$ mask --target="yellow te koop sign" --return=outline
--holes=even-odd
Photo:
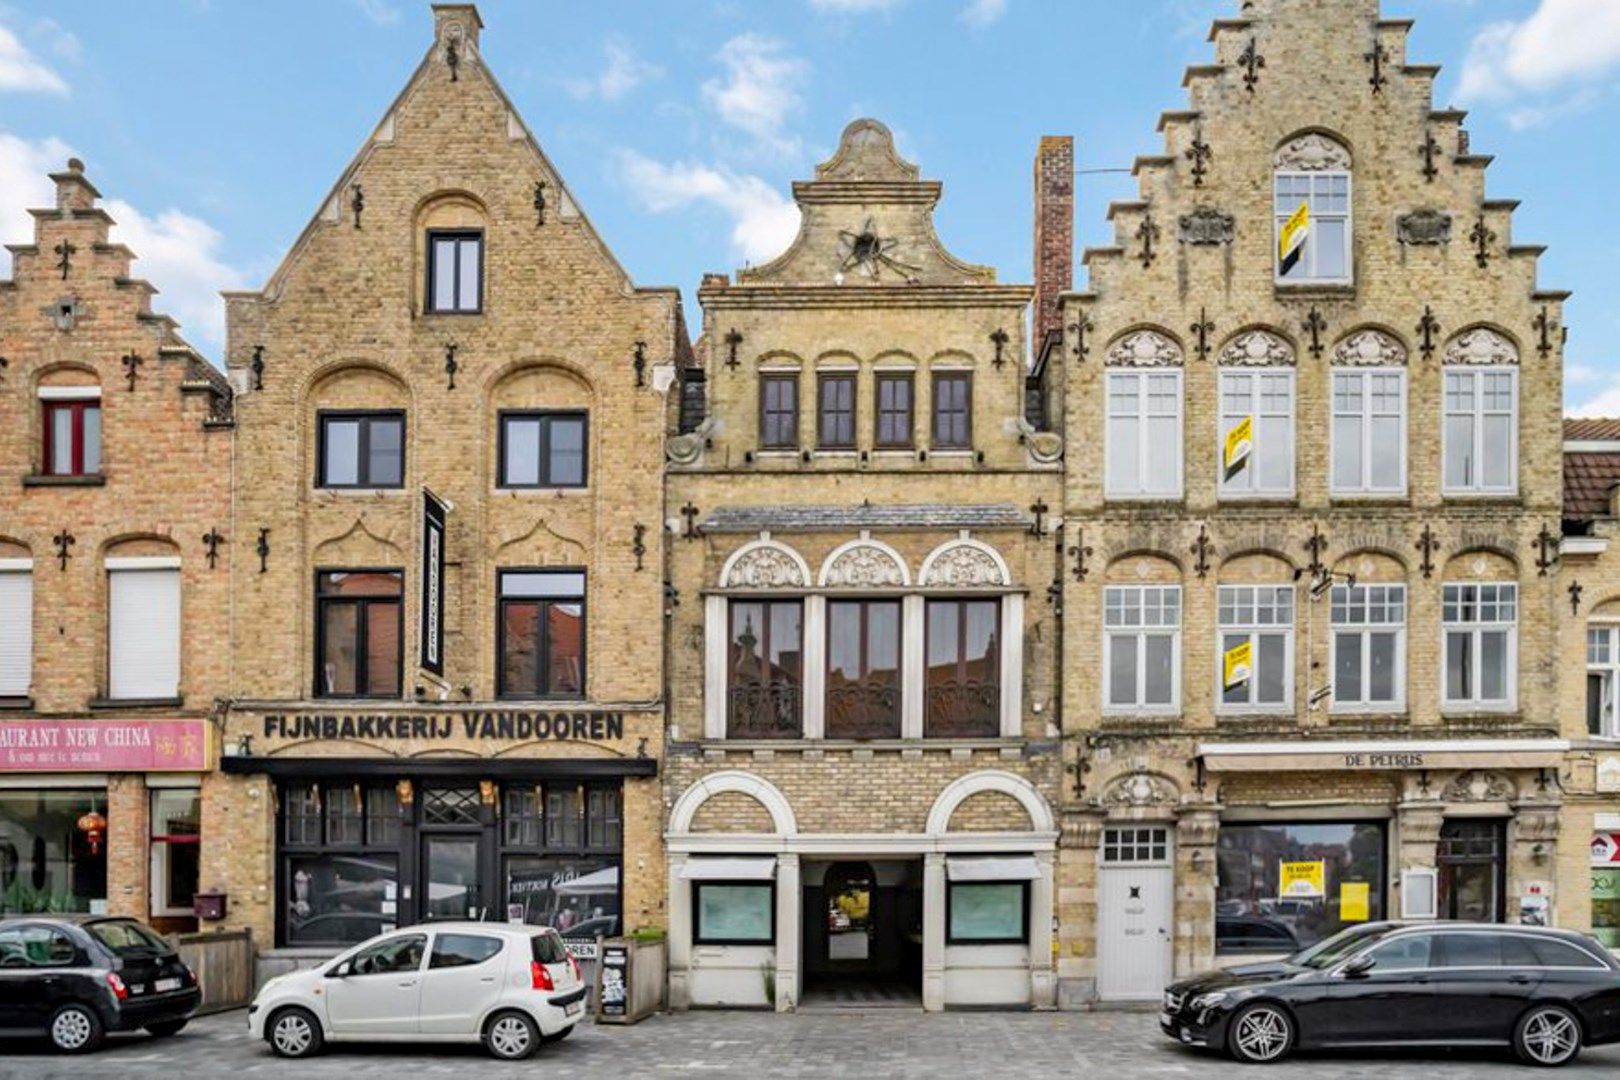
[[[1325,896],[1325,863],[1322,859],[1313,861],[1281,862],[1280,867],[1279,896],[1287,898],[1319,898]]]

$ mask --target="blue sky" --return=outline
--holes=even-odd
[[[828,154],[849,118],[873,114],[893,127],[903,152],[946,186],[938,217],[942,238],[959,256],[996,266],[1005,281],[1030,280],[1030,161],[1040,134],[1074,133],[1081,170],[1127,168],[1136,154],[1161,152],[1154,125],[1160,110],[1183,107],[1182,68],[1209,59],[1208,20],[1237,13],[1238,0],[668,0],[642,3],[484,0],[483,54],[601,232],[640,284],[677,284],[690,299],[701,274],[767,258],[793,234],[789,186]],[[411,0],[141,0],[0,0],[0,240],[28,240],[27,206],[49,203],[43,172],[81,155],[168,311],[207,353],[219,356],[223,313],[216,290],[260,285],[421,57],[432,34],[428,3]],[[1467,106],[1475,151],[1498,155],[1488,177],[1492,196],[1522,198],[1514,240],[1551,245],[1540,266],[1543,286],[1572,288],[1568,405],[1620,415],[1620,305],[1612,301],[1620,276],[1613,254],[1620,225],[1609,191],[1620,168],[1620,0],[1385,0],[1384,15],[1416,17],[1410,57],[1445,65],[1436,104]],[[1129,175],[1085,174],[1076,223],[1081,245],[1107,242],[1106,202],[1135,194]]]

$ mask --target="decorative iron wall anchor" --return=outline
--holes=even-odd
[[[1153,219],[1151,209],[1145,213],[1135,235],[1142,243],[1142,249],[1138,256],[1144,268],[1151,266],[1156,257],[1154,245],[1160,235],[1160,228]]]
[[[362,227],[362,216],[365,206],[365,200],[362,186],[356,182],[353,186],[351,201],[351,207],[353,214],[354,228],[359,231]]]
[[[1557,547],[1558,539],[1550,530],[1544,522],[1536,538],[1538,554],[1535,564],[1538,570],[1538,576],[1546,577],[1549,569],[1557,562]]]
[[[260,527],[255,551],[260,561],[260,574],[267,573],[267,562],[270,551],[268,537],[271,531],[269,527]]]
[[[1004,349],[1009,340],[1009,336],[1004,329],[998,328],[988,336],[994,347],[993,366],[999,370],[1005,365]]]
[[[1420,567],[1422,574],[1425,579],[1431,578],[1434,568],[1433,556],[1440,546],[1439,542],[1432,529],[1429,525],[1425,524],[1416,546],[1421,556]]]
[[[1029,534],[1038,538],[1043,538],[1048,534],[1045,525],[1045,516],[1050,509],[1043,499],[1038,498],[1036,502],[1028,508],[1033,516],[1033,522],[1027,530]]]
[[[263,345],[254,345],[250,367],[253,378],[253,389],[258,390],[264,390],[263,378],[265,370],[264,349]]]
[[[1475,257],[1477,265],[1482,269],[1488,266],[1490,258],[1489,245],[1495,241],[1496,235],[1494,231],[1488,228],[1482,211],[1469,235],[1469,239],[1475,246]]]
[[[447,41],[445,53],[445,60],[449,69],[452,83],[458,81],[458,77],[460,58],[459,48],[457,40],[452,37]]]
[[[1441,148],[1431,129],[1425,129],[1425,143],[1417,150],[1424,160],[1422,171],[1426,181],[1432,183],[1438,175],[1438,169],[1436,163]]]
[[[1572,581],[1568,587],[1568,592],[1570,599],[1572,615],[1578,614],[1580,606],[1583,591],[1583,586],[1577,581]]]
[[[1082,314],[1073,326],[1076,333],[1077,344],[1075,354],[1079,361],[1083,362],[1089,353],[1089,346],[1087,342],[1087,331],[1094,329],[1095,325],[1088,315]]]
[[[1265,57],[1259,53],[1257,47],[1257,39],[1251,37],[1239,58],[1238,62],[1244,69],[1243,81],[1246,89],[1252,94],[1259,80],[1258,72],[1266,67]]]
[[[533,207],[536,213],[536,227],[544,226],[547,203],[545,192],[548,184],[543,180],[536,180],[533,197]]]
[[[224,540],[224,536],[218,532],[217,526],[211,528],[209,532],[203,535],[202,540],[207,549],[206,556],[210,570],[216,568],[220,545]]]
[[[646,529],[645,525],[638,523],[633,526],[632,553],[635,559],[635,570],[639,572],[644,569],[644,557],[646,553],[645,537]]]
[[[1203,140],[1201,123],[1195,127],[1193,140],[1184,155],[1191,163],[1191,172],[1195,188],[1201,188],[1208,170],[1208,164],[1214,155],[1211,146]]]
[[[639,388],[645,385],[646,358],[645,353],[647,342],[639,340],[635,342],[633,359],[634,379],[634,385]]]
[[[1548,305],[1543,304],[1533,321],[1533,325],[1538,334],[1537,348],[1538,354],[1545,359],[1550,353],[1553,347],[1550,335],[1552,330],[1559,328],[1557,322],[1551,318]]]
[[[1195,556],[1194,568],[1200,580],[1205,578],[1210,568],[1210,555],[1215,551],[1210,541],[1206,524],[1201,523],[1198,536],[1190,550]]]
[[[687,540],[696,539],[700,534],[696,524],[696,519],[700,509],[689,500],[681,509],[680,513],[684,520],[683,533],[683,538]]]
[[[1082,755],[1077,757],[1066,766],[1066,771],[1073,777],[1074,785],[1074,797],[1078,800],[1084,800],[1086,787],[1085,777],[1089,773],[1091,766],[1088,758]]]
[[[1381,43],[1375,43],[1371,51],[1363,55],[1364,59],[1370,62],[1372,71],[1369,80],[1373,94],[1379,94],[1383,86],[1387,84],[1388,80],[1383,70],[1383,66],[1389,59],[1388,49]]]
[[[1209,336],[1216,328],[1214,323],[1207,318],[1207,309],[1201,306],[1198,320],[1189,328],[1196,338],[1195,349],[1200,361],[1207,361],[1210,347]]]
[[[126,371],[127,389],[132,392],[135,388],[139,370],[144,362],[141,357],[131,351],[121,358],[121,362]]]
[[[54,252],[60,257],[57,266],[61,273],[62,280],[67,280],[71,266],[71,259],[78,249],[72,242],[65,239],[53,247]]]
[[[1303,324],[1303,328],[1309,333],[1311,340],[1309,348],[1314,358],[1321,359],[1324,347],[1321,336],[1326,327],[1326,322],[1317,307],[1313,305],[1309,312],[1307,317]]]
[[[453,343],[447,343],[445,349],[445,362],[444,366],[448,382],[448,390],[456,389],[455,377],[459,367],[456,357],[458,346]]]
[[[56,549],[56,557],[59,562],[59,566],[62,571],[66,570],[68,561],[71,557],[70,549],[76,544],[76,537],[64,528],[52,538]]]
[[[1416,329],[1420,340],[1420,351],[1426,361],[1432,358],[1435,347],[1435,336],[1442,327],[1433,314],[1430,306],[1426,305]]]
[[[4,383],[4,375],[5,371],[9,366],[9,361],[5,356],[0,356],[0,383]]]
[[[1069,547],[1067,554],[1074,559],[1072,574],[1077,582],[1083,582],[1089,573],[1086,563],[1087,558],[1095,553],[1093,547],[1085,544],[1083,531],[1076,531],[1076,543]]]
[[[1322,556],[1328,545],[1327,537],[1321,533],[1319,526],[1313,522],[1311,537],[1304,542],[1304,546],[1311,556],[1311,560],[1308,568],[1313,580],[1321,577],[1326,568]]]
[[[744,339],[742,334],[733,326],[726,334],[724,340],[728,348],[728,358],[726,362],[727,367],[734,370],[739,366],[738,349]]]

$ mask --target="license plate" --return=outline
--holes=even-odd
[[[156,980],[154,986],[156,992],[161,993],[176,990],[180,988],[181,982],[180,978],[166,978]]]
[[[583,1002],[576,1001],[567,1005],[564,1010],[566,1016],[574,1016],[580,1014],[583,1009]]]
[[[1159,1017],[1161,1025],[1168,1027],[1173,1026],[1173,1016],[1168,1012],[1161,1012]]]

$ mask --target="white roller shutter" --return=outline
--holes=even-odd
[[[32,570],[0,566],[0,697],[25,697],[30,695],[32,644]]]
[[[139,569],[115,568],[109,570],[109,696],[114,699],[163,699],[179,697],[180,643],[180,571],[176,568]]]

